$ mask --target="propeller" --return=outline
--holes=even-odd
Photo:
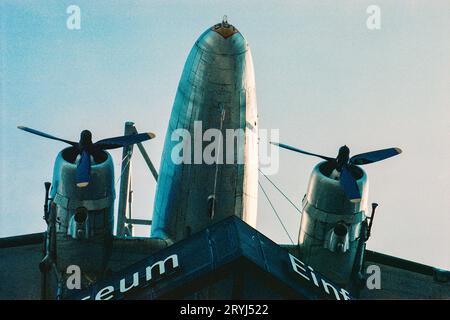
[[[338,154],[336,158],[329,157],[305,151],[285,144],[272,142],[271,144],[296,152],[321,158],[327,161],[333,162],[339,177],[340,184],[344,191],[348,199],[352,202],[359,202],[361,199],[361,194],[355,178],[351,172],[350,167],[352,165],[364,165],[380,161],[400,154],[403,151],[397,147],[384,149],[363,153],[350,157],[350,151],[348,147],[344,145],[345,146],[340,147]]]
[[[95,159],[95,155],[104,150],[114,149],[123,147],[149,140],[154,138],[156,134],[150,133],[145,133],[135,134],[104,139],[93,143],[92,140],[92,133],[88,130],[83,130],[81,133],[79,142],[75,142],[59,138],[37,130],[22,126],[18,126],[18,129],[46,138],[59,141],[64,142],[76,148],[80,156],[77,166],[76,173],[76,183],[78,187],[86,187],[90,182],[91,154]]]

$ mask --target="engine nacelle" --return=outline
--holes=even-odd
[[[103,272],[111,253],[113,236],[115,191],[114,186],[114,167],[110,154],[104,151],[91,161],[90,182],[88,186],[81,188],[76,186],[76,174],[77,150],[71,147],[63,150],[57,156],[54,167],[52,190],[50,195],[52,199],[52,210],[56,210],[56,264],[59,270],[64,273],[69,265],[76,265],[80,267],[82,273],[94,278]]]
[[[345,287],[352,283],[361,266],[363,246],[364,241],[360,241],[361,237],[365,237],[365,231],[368,194],[368,181],[365,172],[357,166],[350,166],[350,170],[357,181],[358,186],[361,192],[361,201],[357,203],[349,201],[340,185],[340,181],[330,178],[333,167],[331,162],[320,162],[313,170],[310,179],[307,192],[303,200],[303,207],[298,241],[300,249],[300,256],[305,263],[312,266],[336,283]]]

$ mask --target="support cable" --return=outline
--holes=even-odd
[[[282,221],[276,210],[273,205],[264,189],[259,181],[258,182],[258,183],[266,198],[273,210],[277,218],[284,230],[292,244],[294,245],[294,242],[291,237],[285,226]]]

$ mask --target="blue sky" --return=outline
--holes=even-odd
[[[450,269],[449,131],[450,127],[450,3],[446,1],[217,1],[95,1],[7,1],[1,3],[0,55],[1,59],[1,132],[0,237],[43,231],[42,209],[44,193],[43,182],[51,179],[53,161],[63,144],[34,137],[16,129],[16,125],[25,125],[69,139],[77,139],[81,129],[89,128],[98,139],[122,134],[124,121],[133,120],[139,130],[156,132],[157,138],[144,144],[158,168],[166,129],[179,79],[188,52],[200,34],[227,14],[230,22],[240,30],[251,46],[255,70],[260,128],[280,128],[280,141],[308,150],[332,156],[342,144],[347,144],[354,154],[391,146],[401,147],[405,152],[398,157],[366,167],[370,183],[370,200],[380,203],[371,238],[368,243],[369,249],[444,268]],[[310,172],[317,160],[280,150],[280,172],[271,177],[298,205],[306,190]],[[136,154],[133,170],[135,217],[151,218],[155,184],[140,155]],[[288,243],[287,239],[261,192],[259,198],[258,229],[277,242]],[[269,185],[265,184],[292,237],[297,238],[300,216]],[[381,9],[381,29],[373,31],[366,29],[366,7],[376,3]],[[66,29],[66,8],[72,3],[81,7],[81,30]],[[112,151],[118,176],[120,151]]]

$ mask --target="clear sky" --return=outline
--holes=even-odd
[[[1,134],[0,237],[44,231],[42,207],[44,196],[43,182],[51,179],[54,158],[63,145],[18,131],[16,125],[25,125],[75,141],[82,129],[89,128],[98,139],[122,134],[125,120],[134,120],[138,130],[156,132],[157,138],[144,144],[158,169],[166,129],[179,79],[188,52],[200,34],[227,14],[230,22],[240,30],[251,46],[255,70],[260,127],[280,129],[280,141],[314,152],[335,156],[340,145],[347,144],[354,154],[394,146],[402,147],[404,154],[366,167],[370,182],[370,201],[380,203],[368,249],[444,268],[450,269],[450,208],[449,187],[450,139],[450,1],[122,1],[7,1],[0,6],[1,112]],[[310,173],[317,159],[280,150],[280,171],[271,178],[298,204],[305,193]],[[155,184],[140,155],[136,153],[133,169],[134,217],[151,218]],[[288,243],[288,239],[260,191],[257,228],[276,242]],[[261,178],[292,237],[297,237],[300,218],[296,211]],[[67,7],[72,3],[81,7],[81,30],[66,29]],[[373,3],[381,8],[381,30],[368,30],[366,8]],[[112,151],[118,177],[121,151]],[[147,234],[149,230],[140,230],[139,234]]]

